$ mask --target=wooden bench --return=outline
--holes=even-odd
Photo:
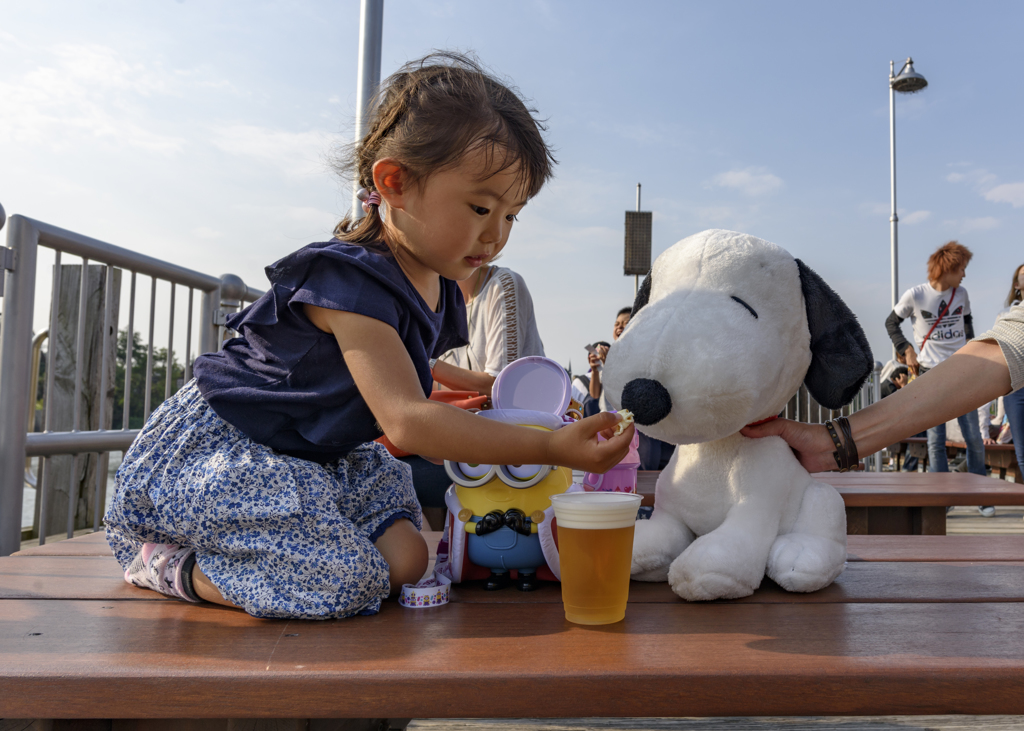
[[[998,472],[999,479],[1005,479],[1009,473],[1014,483],[1024,483],[1024,478],[1017,463],[1014,444],[994,444],[985,446],[985,462],[987,469]],[[914,445],[927,445],[927,438],[914,437],[902,440],[889,448],[890,453],[896,454],[897,460],[897,469],[900,465],[900,458],[907,452],[907,448]],[[952,452],[966,450],[967,446],[964,442],[946,440],[947,451]],[[927,462],[926,449],[924,461]]]
[[[849,534],[881,534],[944,535],[946,531],[946,507],[961,505],[1024,505],[1024,486],[974,474],[954,472],[941,473],[871,472],[817,472],[814,477],[834,486],[843,498],[847,514],[847,530]],[[643,497],[645,505],[653,505],[655,485],[660,471],[640,471],[638,475],[638,491]]]
[[[326,622],[259,620],[226,608],[188,605],[124,584],[119,567],[98,536],[87,536],[0,559],[0,717],[8,719],[130,719],[95,728],[168,729],[372,728],[368,722],[329,719],[506,717],[944,714],[1024,714],[1024,561],[1012,560],[1021,547],[1017,536],[985,537],[992,546],[956,537],[851,536],[851,562],[833,586],[809,595],[789,594],[767,580],[754,595],[743,600],[687,604],[662,584],[633,583],[625,622],[602,627],[575,626],[564,621],[558,585],[546,584],[533,593],[483,591],[478,582],[456,586],[449,606],[413,611],[388,601],[379,615]],[[182,718],[220,719],[199,723]]]

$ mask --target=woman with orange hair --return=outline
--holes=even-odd
[[[974,338],[973,323],[967,291],[961,284],[972,255],[969,249],[956,241],[950,241],[937,249],[927,261],[928,281],[905,291],[886,321],[887,330],[898,353],[905,356],[907,367],[919,375],[938,365]],[[986,475],[984,446],[976,413],[971,413],[957,417],[967,448],[967,466],[970,473]],[[929,472],[948,472],[945,422],[927,429],[929,461]],[[914,343],[907,342],[900,325],[907,317],[911,319]],[[982,506],[980,510],[986,516],[994,514],[994,507]]]

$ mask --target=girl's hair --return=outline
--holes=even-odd
[[[969,249],[955,241],[949,241],[937,249],[928,259],[927,266],[929,280],[933,281],[948,273],[956,271],[967,266],[973,256]]]
[[[515,89],[492,76],[472,57],[451,52],[435,52],[419,60],[408,63],[384,81],[374,98],[369,131],[340,164],[340,172],[351,174],[364,189],[373,190],[372,167],[377,160],[390,157],[400,161],[408,184],[420,184],[432,174],[457,165],[469,150],[479,148],[484,151],[488,168],[493,174],[516,166],[528,199],[534,197],[550,177],[555,160],[541,133],[547,127],[535,117],[536,110],[528,108]],[[384,229],[378,206],[371,205],[369,213],[360,220],[349,214],[335,229],[335,236],[348,242],[364,244],[384,241]]]
[[[1005,306],[1009,307],[1015,301],[1024,299],[1024,292],[1022,292],[1018,285],[1018,278],[1022,268],[1024,270],[1024,263],[1014,270],[1013,279],[1011,283],[1010,291],[1005,303]]]

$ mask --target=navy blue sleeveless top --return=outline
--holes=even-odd
[[[255,441],[289,455],[322,463],[341,458],[359,445],[378,438],[382,433],[350,374],[334,335],[319,330],[303,313],[303,303],[360,314],[385,322],[397,331],[411,357],[425,395],[433,389],[428,360],[468,342],[467,319],[463,297],[455,282],[441,278],[440,311],[434,312],[412,286],[385,245],[357,245],[335,240],[311,244],[265,268],[272,287],[264,296],[227,320],[227,325],[241,336],[227,341],[220,352],[201,355],[193,367],[199,390],[217,414]]]

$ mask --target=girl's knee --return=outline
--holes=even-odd
[[[389,565],[390,594],[393,596],[399,593],[403,584],[416,583],[422,578],[426,571],[429,559],[426,543],[422,536],[411,521],[403,518],[398,520],[385,531],[376,542],[375,546]]]

